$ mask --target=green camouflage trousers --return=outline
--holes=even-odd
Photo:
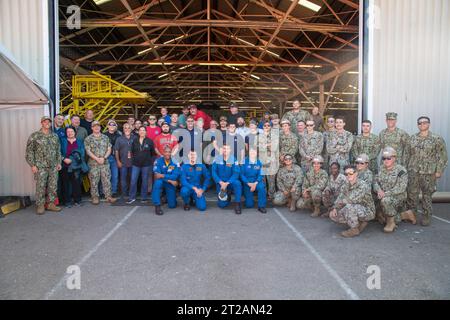
[[[270,199],[274,199],[274,196],[276,192],[276,175],[265,175],[264,177],[263,175],[263,180],[266,186],[267,192],[267,194],[272,198]]]
[[[274,195],[273,201],[271,202],[275,205],[280,206],[287,204],[288,199],[289,198],[285,196],[282,191],[277,191]],[[301,196],[301,192],[299,191],[297,191],[293,193],[290,193],[290,195],[293,201],[297,201]]]
[[[334,204],[338,196],[338,193],[333,193],[331,190],[327,189],[322,193],[322,199],[323,203],[326,208],[331,208]]]
[[[375,175],[378,173],[378,162],[377,160],[379,159],[371,159],[369,163],[369,168],[372,172],[374,176]]]
[[[436,178],[434,174],[421,174],[413,172],[409,172],[408,176],[407,199],[407,208],[417,213],[420,192],[422,192],[422,206],[424,215],[432,215],[432,196],[436,189]]]
[[[58,171],[54,168],[39,168],[37,173],[33,176],[36,181],[36,206],[45,205],[46,199],[46,192],[48,195],[49,203],[53,203],[57,197],[57,193]]]
[[[101,180],[103,191],[106,197],[107,198],[111,197],[111,181],[110,183],[111,175],[109,163],[105,163],[107,164],[91,166],[88,176],[90,181],[90,191],[92,197],[99,197],[98,185],[100,180]]]
[[[312,207],[312,205],[316,206],[320,206],[322,201],[322,192],[319,190],[311,190],[311,192],[305,197],[301,198],[297,201],[296,206],[299,209],[308,209]]]
[[[368,208],[359,204],[347,204],[341,209],[337,211],[337,218],[333,218],[329,217],[334,221],[341,224],[347,224],[350,228],[354,228],[358,227],[360,221],[369,221],[374,219],[374,213],[370,212]]]
[[[383,199],[379,200],[378,199],[375,201],[377,209],[379,208],[381,210],[385,217],[395,217],[397,222],[401,220],[399,215],[403,210],[406,203],[406,198],[404,197],[384,197]]]

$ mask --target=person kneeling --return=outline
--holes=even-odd
[[[267,196],[266,188],[263,182],[262,167],[262,163],[257,158],[257,150],[254,148],[249,148],[249,156],[241,167],[240,174],[241,179],[244,185],[243,188],[245,203],[246,208],[254,208],[254,200],[253,198],[255,190],[257,192],[258,202],[258,209],[262,214],[267,212],[266,208]]]
[[[336,201],[333,209],[330,213],[330,218],[337,223],[346,224],[351,228],[341,233],[342,237],[353,237],[359,235],[367,225],[368,221],[373,220],[375,216],[375,208],[370,188],[364,181],[358,179],[358,174],[355,167],[347,165],[344,169],[345,175],[347,178],[347,182],[343,187]]]
[[[171,156],[172,149],[168,146],[164,148],[164,155],[156,160],[154,164],[153,171],[155,175],[155,180],[152,191],[152,200],[155,207],[155,212],[158,216],[163,214],[161,207],[161,193],[164,188],[166,195],[169,208],[174,208],[177,206],[176,195],[176,188],[178,184],[177,180],[180,174],[179,171],[179,166],[172,161]]]
[[[284,158],[284,166],[278,171],[277,178],[277,184],[279,191],[276,192],[274,196],[273,203],[274,205],[281,206],[287,205],[292,213],[296,210],[296,203],[302,194],[303,172],[300,166],[293,164],[293,157],[287,153]]]
[[[184,210],[186,211],[190,210],[190,203],[191,199],[194,200],[196,206],[198,210],[202,211],[206,211],[206,199],[204,194],[208,187],[210,182],[210,176],[209,171],[203,163],[197,163],[197,152],[193,150],[189,152],[189,163],[182,165],[181,170],[181,196],[183,200],[184,204]],[[203,176],[203,182],[201,181]]]

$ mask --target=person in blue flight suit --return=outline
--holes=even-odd
[[[223,208],[230,204],[230,193],[234,192],[234,198],[235,214],[241,214],[241,208],[240,204],[242,192],[242,186],[239,177],[239,173],[240,169],[238,164],[234,157],[231,154],[231,150],[230,145],[224,144],[222,148],[222,155],[217,157],[214,162],[212,168],[212,173],[213,179],[216,184],[216,191],[218,195],[218,207]]]
[[[163,157],[158,158],[154,163],[153,171],[154,173],[155,179],[152,191],[152,200],[155,207],[155,212],[158,216],[163,214],[161,207],[161,193],[164,188],[166,195],[169,208],[174,208],[177,206],[176,195],[176,188],[178,184],[178,179],[180,174],[179,165],[173,162],[171,155],[172,149],[168,146],[164,148],[164,152]]]
[[[243,192],[245,200],[245,204],[246,208],[254,208],[254,192],[257,191],[258,205],[258,210],[262,213],[266,213],[266,197],[267,195],[266,188],[263,182],[262,165],[260,161],[257,157],[257,149],[251,147],[249,150],[249,157],[246,158],[244,163],[240,169],[240,177],[243,184]]]
[[[202,211],[206,210],[206,199],[204,194],[209,186],[210,180],[210,175],[209,171],[203,163],[197,163],[197,152],[193,150],[188,153],[189,163],[186,163],[181,166],[181,196],[184,202],[184,210],[186,211],[190,210],[190,203],[191,199],[193,199],[198,210]],[[203,176],[203,182],[201,181]]]

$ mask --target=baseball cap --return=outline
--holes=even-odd
[[[355,162],[367,163],[369,162],[369,158],[368,155],[364,154],[360,154],[356,159]]]
[[[383,149],[382,156],[385,157],[392,157],[397,156],[396,150],[393,148],[388,146]]]
[[[101,126],[100,122],[95,120],[95,122],[94,120],[91,124],[91,127],[98,126],[96,125]]]
[[[289,124],[290,126],[290,121],[286,119],[285,119],[281,121],[281,125],[285,124]]]
[[[41,122],[46,121],[44,120],[49,120],[51,122],[52,121],[50,117],[48,116],[42,116],[41,118]]]
[[[108,126],[111,125],[116,125],[117,127],[117,124],[115,120],[111,119],[108,121]]]
[[[219,121],[220,121],[224,120],[227,121],[227,117],[225,116],[220,116]]]
[[[313,163],[316,162],[323,163],[324,161],[323,157],[319,155],[318,155],[314,157],[312,161]]]
[[[389,120],[397,120],[397,118],[398,114],[394,112],[390,112],[386,113],[386,119]]]

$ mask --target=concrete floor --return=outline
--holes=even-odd
[[[210,201],[208,211],[202,214],[195,210],[185,212],[180,208],[172,210],[166,209],[164,216],[155,216],[152,207],[130,207],[110,206],[104,203],[96,207],[85,202],[81,209],[66,209],[61,213],[49,213],[38,217],[31,208],[13,213],[0,220],[0,299],[419,299],[450,299],[450,204],[436,204],[432,225],[426,228],[402,223],[394,234],[386,235],[379,224],[373,221],[358,238],[344,239],[338,235],[345,228],[322,218],[313,219],[305,212],[290,213],[285,208],[269,209],[266,215],[247,209],[238,217],[233,211],[219,209]],[[79,265],[81,272],[81,290],[68,290],[66,268],[71,265]],[[366,284],[368,277],[367,268],[371,265],[379,266],[381,273],[381,288],[370,290]]]

